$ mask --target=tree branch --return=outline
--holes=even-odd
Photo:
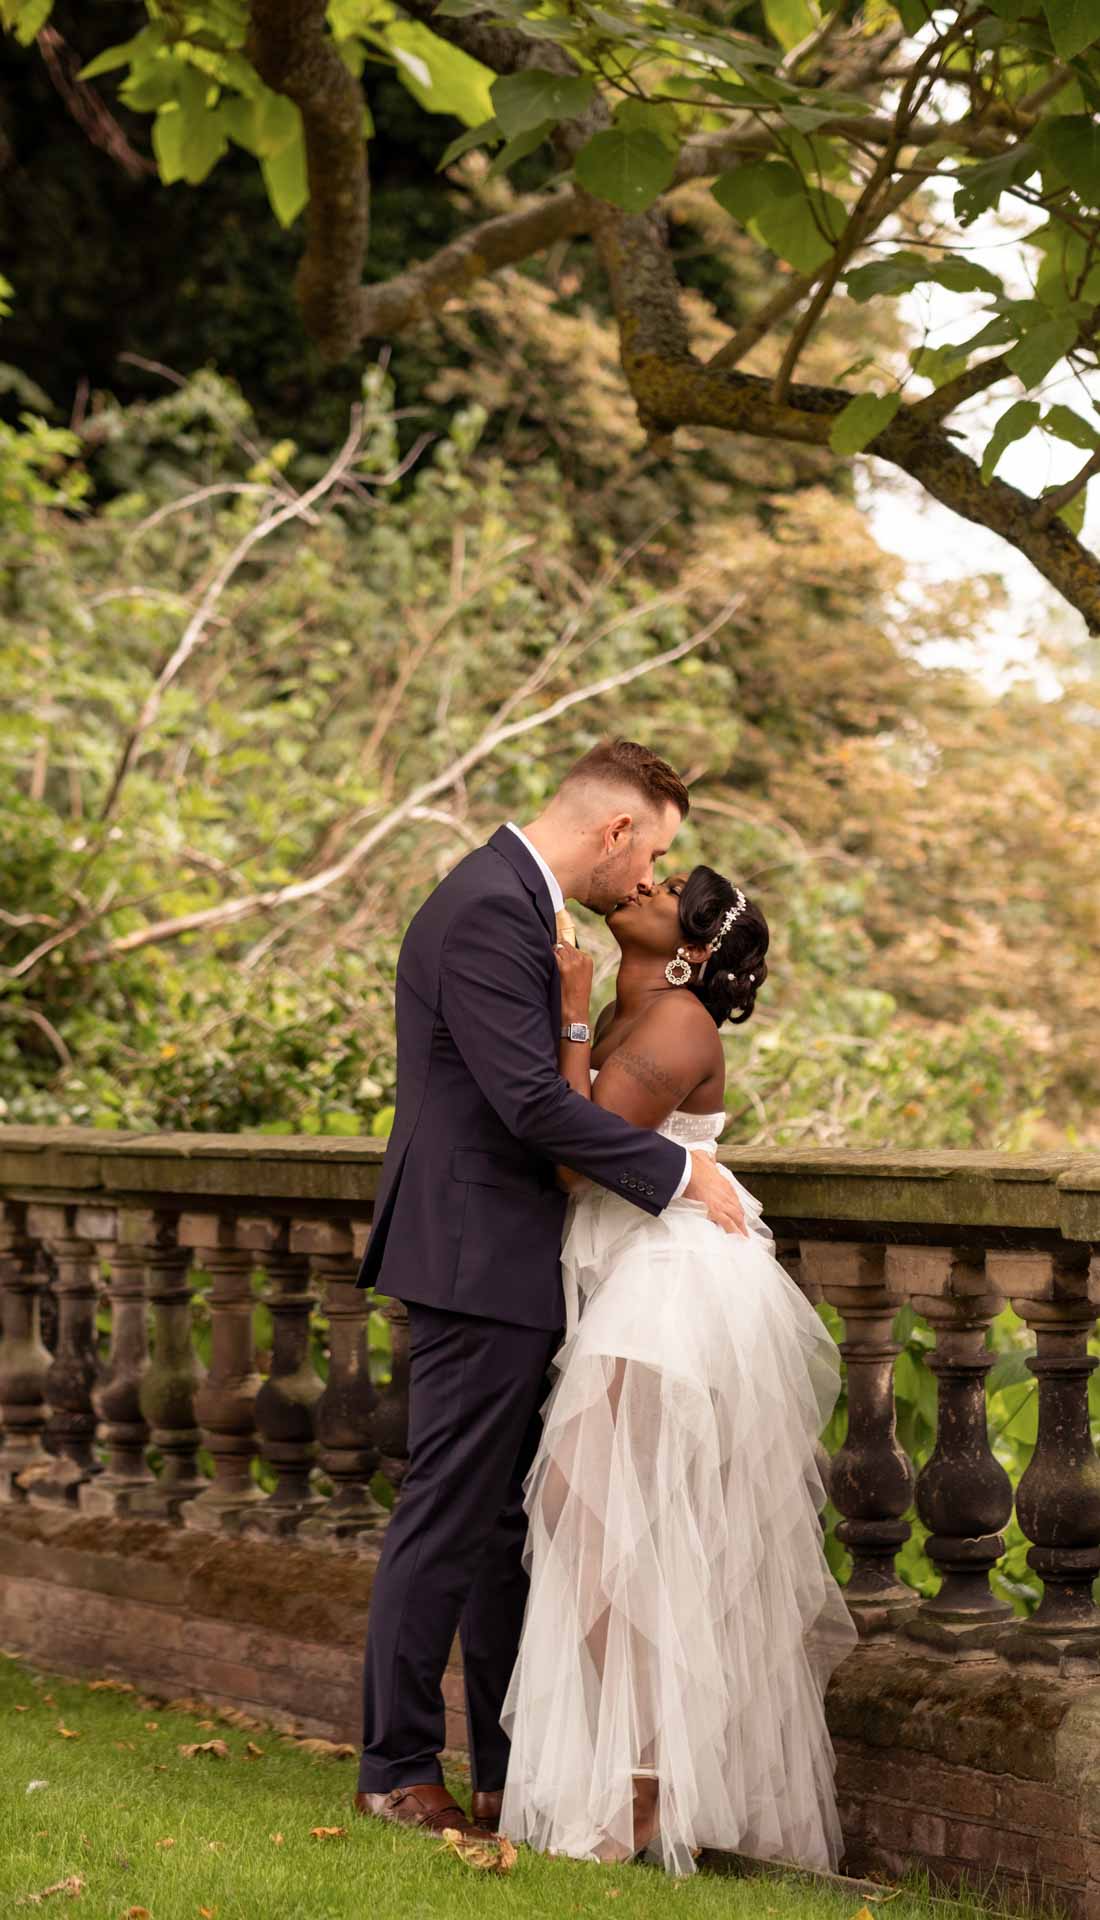
[[[436,776],[413,790],[353,845],[339,861],[307,878],[150,925],[106,942],[86,956],[91,962],[163,942],[188,932],[235,924],[258,912],[265,912],[329,890],[358,868],[375,848],[431,800],[461,784],[469,772],[503,744],[550,723],[578,704],[600,697],[677,661],[696,650],[730,619],[741,603],[739,598],[729,601],[698,633],[642,662],[566,694],[535,713],[505,725],[491,724],[468,750]]]
[[[155,164],[135,149],[95,88],[79,79],[80,62],[55,27],[47,24],[36,35],[36,43],[50,79],[73,119],[92,143],[102,149],[133,179],[156,174]]]
[[[388,281],[361,288],[357,308],[357,333],[360,338],[368,336],[389,338],[441,308],[452,297],[466,293],[477,280],[539,252],[561,238],[583,232],[588,222],[588,213],[575,192],[565,191],[524,205],[474,227],[434,255]]]
[[[265,84],[295,102],[302,115],[309,191],[307,243],[296,277],[296,291],[306,328],[328,361],[345,359],[359,343],[358,304],[369,231],[369,181],[362,91],[326,29],[326,0],[251,0],[249,53]]]
[[[1035,513],[1034,522],[1037,529],[1045,529],[1065,506],[1069,504],[1088,484],[1091,478],[1100,471],[1100,449],[1096,449],[1073,478],[1043,496]]]

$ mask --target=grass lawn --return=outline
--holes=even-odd
[[[209,1711],[170,1710],[133,1691],[118,1691],[42,1673],[11,1654],[0,1657],[0,1912],[64,1909],[94,1920],[371,1920],[436,1920],[437,1916],[570,1920],[570,1916],[674,1916],[684,1920],[853,1920],[865,1900],[859,1889],[825,1887],[797,1876],[733,1878],[702,1874],[678,1882],[645,1867],[608,1868],[541,1858],[523,1849],[508,1875],[480,1873],[452,1857],[436,1839],[394,1831],[353,1813],[355,1759],[320,1756],[289,1737]],[[871,1909],[895,1920],[964,1920],[982,1909],[936,1899],[916,1886],[883,1890]],[[181,1754],[181,1745],[223,1740],[229,1757]],[[45,1891],[78,1876],[80,1889]],[[314,1835],[314,1828],[339,1828],[336,1835]]]

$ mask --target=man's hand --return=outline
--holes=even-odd
[[[744,1213],[735,1189],[719,1168],[713,1156],[701,1149],[691,1153],[693,1172],[682,1197],[704,1203],[710,1218],[726,1232],[747,1235]]]
[[[593,978],[593,957],[568,944],[557,943],[552,950],[561,978],[561,996],[562,1018],[565,1022],[588,1022]]]

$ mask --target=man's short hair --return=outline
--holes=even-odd
[[[682,818],[687,815],[690,805],[688,790],[674,769],[650,749],[634,741],[615,739],[598,744],[582,757],[568,772],[561,783],[562,789],[587,781],[599,780],[633,789],[651,806],[658,809],[671,802],[677,807]]]

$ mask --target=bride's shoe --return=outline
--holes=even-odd
[[[633,1849],[628,1849],[621,1843],[609,1838],[597,1847],[596,1856],[602,1863],[618,1864],[642,1859],[659,1832],[659,1779],[655,1769],[643,1769],[636,1770],[633,1776]]]

